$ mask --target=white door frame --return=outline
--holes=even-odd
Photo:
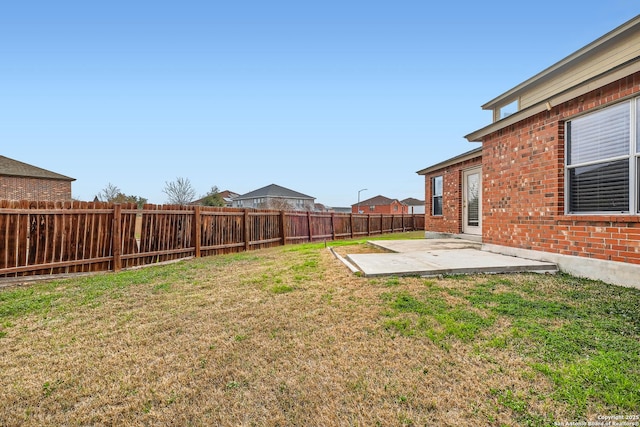
[[[462,188],[462,217],[463,221],[462,228],[462,232],[465,234],[482,235],[482,167],[475,167],[463,171],[462,176],[463,181]],[[478,180],[478,215],[477,222],[475,220],[473,217],[470,223],[469,219],[468,186],[468,177],[477,174]]]

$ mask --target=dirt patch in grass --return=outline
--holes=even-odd
[[[0,424],[5,426],[68,425],[437,425],[448,426],[551,425],[556,421],[576,421],[600,414],[630,414],[639,410],[638,399],[618,400],[605,398],[596,377],[590,384],[595,392],[582,396],[562,381],[562,374],[577,380],[594,372],[586,360],[600,360],[617,346],[629,353],[628,360],[618,356],[618,370],[608,372],[622,395],[628,390],[622,378],[638,379],[636,344],[640,331],[633,329],[640,293],[571,278],[530,275],[368,279],[354,276],[322,245],[302,245],[189,261],[176,264],[0,291]],[[562,339],[585,345],[579,331],[566,326],[578,324],[609,346],[583,349],[591,359],[561,345]],[[607,304],[608,315],[587,320],[584,313],[596,314],[597,305],[612,298],[620,304]],[[348,247],[350,253],[371,248],[361,244]],[[548,357],[549,350],[563,353],[557,358]]]

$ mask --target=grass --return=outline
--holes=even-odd
[[[326,250],[323,242],[193,260],[164,266],[1,289],[0,293],[0,426],[77,425],[373,425],[542,426],[582,421],[597,421],[599,416],[634,416],[640,409],[640,291],[567,276],[523,275],[378,278],[366,279],[352,274]],[[371,251],[365,240],[333,242],[346,252]]]

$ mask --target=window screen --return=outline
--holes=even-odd
[[[569,170],[570,194],[570,212],[624,212],[629,210],[629,164],[628,159],[623,160],[575,168]]]
[[[443,214],[443,176],[437,176],[432,179],[432,213],[435,217]]]
[[[627,155],[629,151],[630,127],[630,112],[629,103],[623,103],[583,117],[576,119],[569,123],[570,144],[569,159],[569,164],[578,164]]]
[[[568,209],[570,213],[603,212],[629,212],[629,189],[631,173],[629,169],[629,158],[631,138],[630,133],[631,125],[630,102],[625,102],[579,118],[567,123],[568,156],[567,161],[568,192],[569,196]]]

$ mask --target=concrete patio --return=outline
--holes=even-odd
[[[553,273],[559,271],[555,264],[493,253],[481,250],[482,244],[478,242],[454,238],[428,239],[373,241],[368,243],[390,251],[386,253],[347,254],[344,258],[333,251],[331,252],[354,272],[359,272],[366,277],[402,275],[433,276],[448,274],[502,273],[526,272]]]

